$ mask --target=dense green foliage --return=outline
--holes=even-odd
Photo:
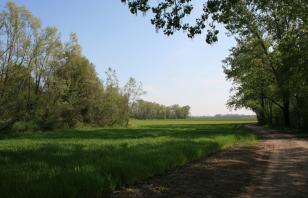
[[[215,24],[222,24],[230,35],[234,36],[238,45],[232,49],[230,55],[224,62],[224,67],[227,78],[234,82],[233,94],[230,99],[229,106],[237,108],[244,107],[251,109],[257,114],[258,120],[262,124],[276,125],[297,128],[308,127],[308,88],[307,84],[308,78],[308,6],[307,0],[204,0],[203,11],[200,17],[193,23],[186,22],[194,7],[191,0],[166,0],[154,3],[147,0],[121,0],[127,3],[131,12],[135,15],[138,11],[145,12],[150,11],[154,14],[151,22],[158,29],[162,29],[166,35],[170,35],[179,30],[185,30],[190,38],[207,30],[206,41],[211,44],[217,41],[218,31]]]
[[[127,125],[128,121],[129,105],[130,101],[139,94],[140,86],[134,79],[130,79],[123,89],[119,87],[117,78],[115,72],[110,69],[106,72],[106,80],[104,83],[97,76],[94,65],[90,63],[88,59],[81,54],[81,48],[78,43],[76,35],[73,33],[69,42],[65,43],[61,42],[59,34],[56,29],[52,27],[42,28],[39,20],[23,7],[17,7],[14,3],[9,2],[4,10],[0,12],[0,131],[6,131],[10,130],[19,131],[26,131],[34,129],[48,129],[68,127],[74,127],[82,125],[110,126],[113,125]]]
[[[234,14],[239,13],[250,20],[242,20],[242,17],[235,16],[227,23],[236,27],[229,27],[237,37],[238,42],[237,46],[232,49],[230,55],[225,61],[225,72],[228,78],[234,82],[234,94],[229,101],[229,105],[235,107],[247,107],[255,111],[261,124],[267,124],[298,128],[308,127],[308,103],[307,99],[308,93],[308,30],[308,4],[301,1],[261,1],[259,2],[252,2],[254,6],[240,5],[234,10]]]
[[[142,119],[183,119],[188,118],[188,117],[190,113],[190,107],[188,106],[184,106],[182,107],[176,104],[177,105],[168,106],[162,105],[154,102],[150,102],[142,100],[137,100],[132,106],[131,111],[130,109],[131,117],[130,115],[131,118]]]
[[[28,133],[11,136],[1,136],[0,143],[0,190],[2,198],[9,197],[98,197],[103,192],[111,190],[119,186],[126,185],[153,175],[162,173],[167,170],[181,165],[237,143],[251,143],[255,141],[255,136],[240,125],[234,123],[244,123],[248,121],[234,120],[151,120],[133,120],[130,128],[112,128],[68,129],[64,131],[58,131],[39,133]]]

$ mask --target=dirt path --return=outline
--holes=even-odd
[[[157,176],[128,188],[119,190],[107,195],[106,197],[197,197],[203,198],[226,197],[241,197],[246,198],[255,197],[259,198],[272,197],[282,198],[299,197],[308,197],[308,139],[304,138],[297,138],[294,136],[273,131],[265,130],[260,127],[249,125],[248,127],[254,129],[260,138],[260,142],[253,146],[244,146],[238,145],[231,149],[216,154],[199,161],[190,164],[183,168],[178,169],[161,176]]]

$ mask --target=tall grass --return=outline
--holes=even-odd
[[[255,141],[255,136],[237,124],[232,124],[228,122],[212,123],[208,121],[185,121],[133,121],[130,128],[90,129],[78,129],[54,132],[21,134],[13,137],[6,137],[0,140],[0,197],[93,197],[98,196],[102,193],[134,182],[182,165],[192,160],[197,159],[236,143],[250,143]]]

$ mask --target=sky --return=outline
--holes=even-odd
[[[222,67],[222,61],[229,53],[229,49],[236,44],[234,39],[225,35],[222,28],[218,43],[211,45],[205,44],[205,35],[200,35],[193,39],[188,38],[182,31],[170,37],[165,36],[161,32],[157,32],[150,22],[150,15],[132,15],[124,4],[119,0],[54,0],[50,1],[30,0],[14,0],[17,5],[26,7],[32,14],[40,19],[44,27],[49,26],[57,27],[63,40],[67,41],[71,32],[77,33],[83,54],[95,65],[98,75],[104,79],[104,72],[110,67],[116,70],[119,80],[122,85],[131,77],[142,82],[144,89],[147,93],[142,99],[167,105],[178,104],[191,106],[191,114],[196,116],[235,113],[244,114],[254,114],[250,111],[245,109],[230,111],[226,105],[229,96],[232,83],[226,80]],[[194,14],[198,14],[201,7],[202,0],[194,0],[197,6]],[[0,0],[0,6],[2,10],[8,0]]]

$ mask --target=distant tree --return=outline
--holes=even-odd
[[[142,100],[137,100],[134,104],[132,109],[131,110],[131,116],[132,118],[141,119],[185,119],[189,116],[190,112],[190,107],[188,106],[184,106],[182,107],[178,105],[167,106],[152,102],[150,102]]]
[[[142,95],[146,93],[143,89],[142,84],[141,82],[137,82],[134,78],[131,77],[125,85],[124,88],[124,95],[125,95],[129,98],[129,102],[130,106]]]
[[[140,82],[138,83],[135,79],[131,77],[125,85],[123,90],[126,100],[128,100],[127,105],[124,111],[126,114],[125,113],[126,120],[126,124],[124,125],[128,125],[129,121],[129,117],[130,117],[129,113],[136,101],[141,95],[145,94],[145,91],[143,90],[142,83]]]

